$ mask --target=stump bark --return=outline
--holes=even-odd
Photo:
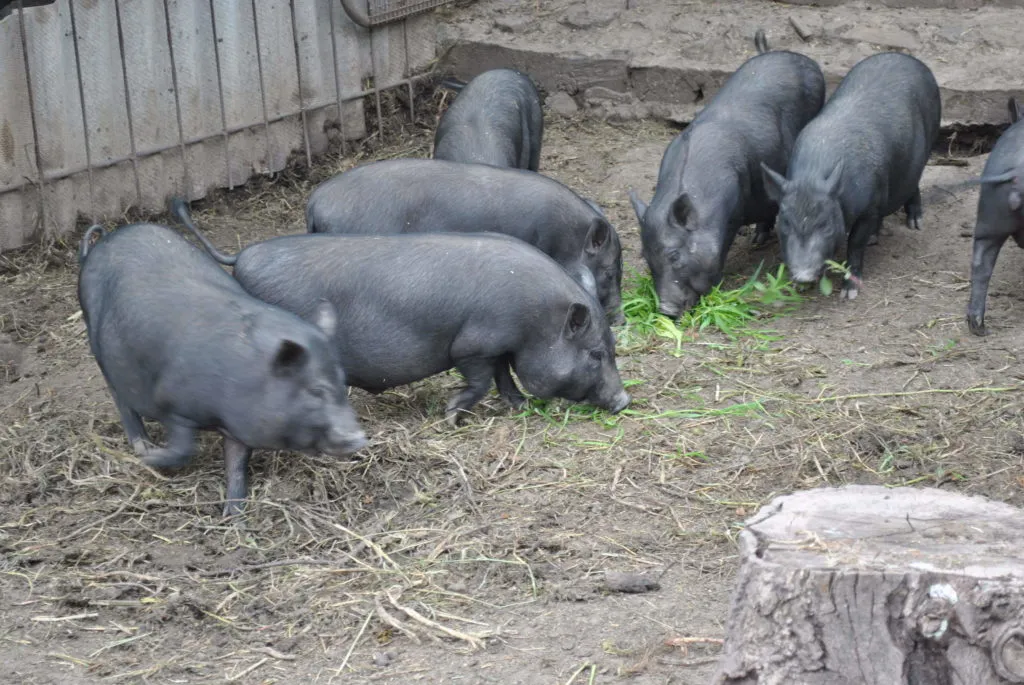
[[[729,614],[723,654],[714,685],[986,685],[1024,683],[1024,511],[1002,503],[935,489],[850,486],[806,491],[776,498],[749,521],[740,536],[741,567]]]

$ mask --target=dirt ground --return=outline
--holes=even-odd
[[[984,156],[972,156],[966,166],[930,165],[924,175],[925,218],[920,233],[904,228],[902,214],[888,218],[880,244],[869,249],[863,290],[855,303],[811,293],[795,311],[758,325],[774,335],[697,335],[682,345],[621,331],[620,368],[635,400],[618,418],[555,401],[514,415],[492,393],[473,420],[453,431],[443,420],[444,402],[460,381],[453,372],[377,396],[353,389],[353,403],[372,441],[362,460],[349,462],[284,453],[256,453],[246,528],[228,525],[219,517],[224,478],[218,438],[207,436],[194,466],[169,476],[146,469],[131,454],[78,317],[74,247],[58,244],[0,256],[0,330],[22,357],[0,388],[0,683],[465,683],[470,684],[707,683],[714,666],[736,569],[735,536],[743,521],[774,496],[798,489],[855,482],[954,489],[1024,506],[1020,349],[1024,348],[1024,255],[1010,243],[1000,257],[989,298],[987,339],[970,336],[963,321],[976,190],[945,188],[980,171]],[[622,236],[628,273],[642,272],[637,225],[625,193],[630,186],[649,199],[663,149],[677,129],[649,122],[615,124],[548,116],[541,170],[602,204]],[[368,158],[429,155],[431,118],[427,117],[369,153],[325,160],[311,174],[292,172],[194,205],[196,220],[222,249],[274,235],[301,232],[304,199],[317,181]],[[778,265],[777,244],[757,251],[741,236],[730,255],[727,282],[739,285],[761,263]],[[604,571],[648,572],[661,587],[640,595],[608,592]]]

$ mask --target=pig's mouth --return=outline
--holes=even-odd
[[[328,441],[324,441],[320,447],[320,451],[331,456],[338,457],[350,457],[367,446],[368,440],[362,431],[339,439],[332,439]]]
[[[671,296],[663,298],[659,297],[659,313],[669,318],[674,320],[678,318],[696,305],[700,297],[698,293],[689,287],[680,288]]]
[[[617,414],[626,408],[631,403],[631,398],[627,392],[623,389],[616,397],[612,404],[611,408],[608,410],[613,414]]]
[[[824,271],[824,266],[816,268],[812,268],[792,269],[793,276],[792,277],[793,282],[799,285],[809,285],[819,282]]]
[[[678,318],[697,305],[702,295],[711,290],[711,284],[720,280],[720,276],[716,278],[703,278],[698,273],[697,277],[676,272],[677,278],[663,281],[661,286],[657,290],[659,305],[659,313],[674,320]]]
[[[618,414],[628,406],[631,402],[631,398],[624,388],[609,400],[605,398],[589,402],[607,411],[612,414]]]

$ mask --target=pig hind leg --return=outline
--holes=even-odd
[[[150,439],[139,413],[132,409],[119,398],[116,392],[111,387],[111,393],[120,416],[125,433],[134,452],[140,457],[145,456],[150,450]]]
[[[494,378],[499,394],[503,400],[513,408],[518,409],[522,407],[526,400],[524,396],[517,386],[511,374],[511,355],[507,355],[498,361],[495,372]]]
[[[775,223],[775,217],[763,222],[757,224],[752,243],[756,247],[758,247],[766,245],[770,239]]]
[[[188,464],[195,452],[195,429],[189,425],[172,420],[165,423],[168,433],[168,443],[166,447],[151,449],[142,457],[143,462],[150,467],[159,468],[180,468]]]
[[[446,409],[446,418],[451,425],[457,425],[462,413],[467,412],[481,400],[490,389],[491,381],[496,375],[499,364],[495,358],[473,358],[459,360],[455,366],[465,379],[466,385],[461,391],[450,400]]]
[[[921,194],[919,188],[914,191],[912,196],[908,199],[904,206],[904,210],[906,214],[906,223],[908,227],[916,230],[920,230],[920,220],[923,215]]]

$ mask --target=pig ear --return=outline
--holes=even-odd
[[[630,189],[629,192],[629,197],[635,212],[639,221],[643,223],[646,212],[648,207],[638,196],[634,190]]]
[[[282,340],[277,350],[272,363],[272,372],[277,376],[288,376],[294,374],[306,364],[308,355],[306,348],[293,340]]]
[[[315,314],[314,323],[319,328],[329,337],[333,336],[337,327],[337,313],[333,305],[328,300],[319,300]]]
[[[777,204],[781,202],[782,197],[786,191],[787,181],[784,176],[774,171],[761,161],[761,166],[765,190],[770,200]]]
[[[564,336],[568,339],[574,339],[588,328],[591,322],[590,312],[587,306],[581,303],[573,303],[570,307],[566,319],[564,329]]]
[[[843,169],[843,162],[841,159],[835,166],[829,176],[825,180],[825,191],[831,196],[835,196],[839,190]]]
[[[688,220],[693,216],[693,206],[688,195],[684,193],[673,202],[671,210],[673,216],[678,225],[693,229],[697,226],[688,226]]]
[[[589,254],[595,254],[601,251],[610,239],[611,226],[604,218],[596,218],[591,221],[585,244],[585,251]]]
[[[586,203],[596,212],[601,216],[606,217],[602,209],[596,202],[592,200],[587,198],[583,198]]]

